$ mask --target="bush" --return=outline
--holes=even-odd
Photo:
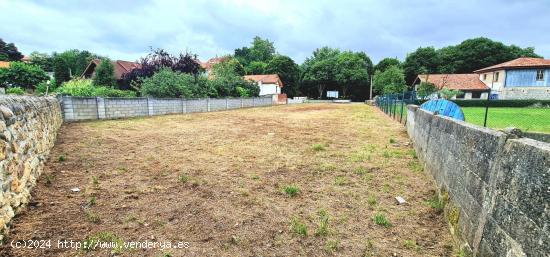
[[[95,74],[93,78],[93,83],[95,86],[114,87],[116,86],[116,80],[114,72],[114,67],[112,63],[109,59],[103,59],[100,63],[96,69],[96,70]]]
[[[106,97],[135,97],[136,95],[135,91],[121,90],[104,87],[94,87],[92,81],[88,79],[75,79],[67,82],[63,83],[63,85],[56,90],[57,93],[65,95],[78,96],[86,96],[91,97],[95,96]]]
[[[7,87],[20,87],[26,89],[33,89],[41,82],[48,80],[49,78],[45,72],[39,67],[35,65],[28,64],[21,62],[11,62],[9,68],[0,68],[0,85]]]
[[[175,72],[167,68],[164,68],[150,77],[143,80],[141,87],[141,95],[162,98],[175,98],[184,97],[188,98],[193,96],[193,92],[196,86],[195,76],[185,73]]]
[[[6,94],[20,95],[24,95],[25,94],[25,90],[19,87],[11,87],[6,90]]]
[[[40,95],[45,95],[47,91],[49,93],[55,92],[56,88],[56,83],[54,79],[52,79],[48,81],[44,81],[38,84],[35,89],[35,94]],[[49,81],[49,85],[48,83]]]

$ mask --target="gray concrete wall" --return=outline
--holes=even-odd
[[[41,173],[50,150],[54,144],[58,130],[62,123],[62,116],[59,102],[53,97],[7,96],[0,96],[0,187],[1,191],[0,196],[0,242],[8,231],[9,224],[14,215],[24,208],[31,197],[30,193]],[[74,101],[75,107],[86,100],[80,101]]]
[[[408,107],[407,131],[413,142],[418,157],[428,172],[433,176],[440,191],[440,199],[446,203],[445,213],[450,225],[451,232],[463,245],[466,250],[470,251],[476,256],[546,256],[550,251],[550,233],[548,223],[550,212],[548,208],[550,201],[548,190],[550,186],[550,144],[526,138],[514,139],[515,136],[433,114],[412,105]]]
[[[499,95],[499,99],[508,99],[527,100],[531,99],[544,100],[550,100],[550,87],[506,87],[501,91]]]
[[[60,100],[63,112],[63,117],[65,121],[73,121],[103,119],[112,119],[160,115],[167,114],[217,111],[247,107],[272,106],[272,97],[238,98],[202,99],[186,99],[174,98],[170,99],[166,98],[159,99],[155,98],[112,98],[90,97],[81,97],[63,96],[57,98]]]

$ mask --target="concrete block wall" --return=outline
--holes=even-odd
[[[550,234],[548,223],[550,216],[548,206],[550,202],[548,191],[550,187],[550,144],[526,138],[514,138],[515,136],[433,114],[414,106],[408,106],[407,131],[413,142],[418,157],[428,172],[433,176],[440,191],[440,198],[447,203],[445,210],[452,234],[463,244],[464,248],[475,256],[546,256],[550,251]]]
[[[90,97],[81,97],[63,96],[58,98],[61,102],[64,120],[70,121],[125,118],[168,114],[216,111],[248,107],[268,106],[272,106],[272,97],[238,98],[203,99],[155,98],[112,98]]]
[[[62,123],[62,116],[59,101],[52,97],[8,96],[0,96],[0,216],[0,242],[8,231],[9,224],[14,215],[24,208],[31,197],[30,193],[41,173],[50,150],[54,144],[58,130]],[[72,103],[80,108],[82,103],[87,102],[92,106],[93,102],[86,99],[81,99]]]

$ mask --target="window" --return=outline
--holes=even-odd
[[[472,92],[472,99],[477,99],[481,98],[481,93],[483,92],[479,91],[476,91]]]
[[[483,74],[483,80],[486,80],[487,78],[487,74]]]
[[[499,72],[495,72],[497,73],[494,73],[494,77],[493,80],[494,82],[498,82],[499,78]]]
[[[536,80],[539,81],[543,81],[544,79],[544,70],[540,69],[538,71],[537,69]]]

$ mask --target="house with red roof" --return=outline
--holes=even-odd
[[[456,96],[457,99],[486,99],[488,92],[490,88],[482,82],[477,74],[419,74],[414,83],[416,90],[421,82],[428,82],[434,84],[438,90],[445,88],[453,90],[461,90],[464,94]]]
[[[124,75],[130,72],[134,69],[139,68],[141,68],[141,64],[134,62],[119,60],[115,60],[117,61],[111,61],[113,65],[115,78],[117,79],[117,82],[120,82],[123,78]],[[101,60],[99,59],[93,59],[89,64],[84,71],[81,76],[83,78],[93,78],[94,75],[95,77],[95,71],[96,67],[100,64]]]
[[[474,71],[481,81],[491,89],[491,97],[497,99],[539,99],[550,100],[550,60],[539,58],[531,58],[523,57]]]
[[[269,95],[277,95],[281,94],[281,90],[283,86],[283,83],[278,75],[279,74],[265,74],[263,75],[246,75],[245,74],[244,79],[256,82],[260,88],[260,92],[259,94],[260,96]]]
[[[414,83],[416,89],[421,82],[431,82],[439,89],[446,88],[460,90],[465,93],[461,96],[455,98],[472,99],[486,99],[489,91],[492,99],[531,99],[550,100],[550,60],[539,58],[532,58],[522,57],[506,62],[480,69],[471,74],[422,74],[418,75]]]

